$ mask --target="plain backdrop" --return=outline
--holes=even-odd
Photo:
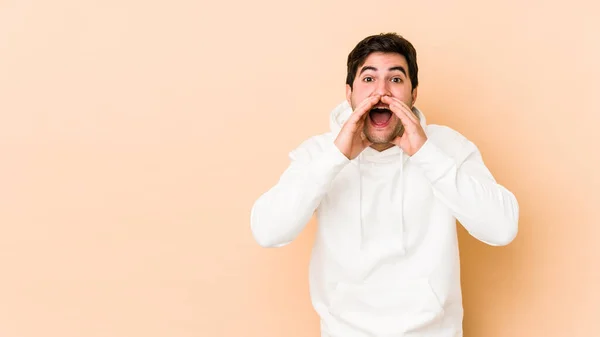
[[[451,126],[477,144],[496,179],[516,194],[521,208],[520,231],[515,241],[507,247],[489,247],[460,230],[466,337],[535,336],[600,336],[599,160],[600,60],[598,6],[593,1],[279,1],[273,0],[209,2],[186,0],[160,1],[118,0],[3,0],[0,8],[0,337],[200,336],[289,337],[318,336],[318,320],[309,301],[307,268],[316,225],[313,219],[294,243],[281,249],[261,249],[250,234],[249,215],[254,200],[273,185],[288,164],[287,153],[309,136],[328,131],[328,112],[344,99],[346,54],[366,35],[395,31],[413,42],[418,52],[420,83],[417,105],[432,123]]]

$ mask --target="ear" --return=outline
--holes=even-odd
[[[350,85],[346,84],[346,99],[348,103],[348,104],[352,105],[351,97],[352,95],[352,87],[351,89]]]
[[[413,105],[414,107],[417,97],[417,90],[418,92],[417,88],[414,88],[412,91],[412,104],[411,109],[412,107]]]

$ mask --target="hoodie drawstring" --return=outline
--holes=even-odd
[[[404,163],[406,159],[405,154],[402,154],[400,161],[400,167],[398,187],[399,190],[391,190],[390,199],[393,199],[395,193],[399,192],[397,209],[398,211],[398,222],[393,228],[392,232],[395,234],[398,239],[398,250],[401,255],[405,255],[404,230],[404,171]],[[363,152],[356,159],[359,177],[359,193],[358,193],[360,233],[359,244],[359,249],[362,251],[365,246],[365,225],[363,209],[363,174],[362,170]]]
[[[398,188],[400,189],[399,198],[399,202],[398,209],[400,210],[398,227],[399,241],[399,250],[402,255],[406,254],[405,253],[404,238],[404,201],[403,203],[404,197],[404,175],[403,171],[404,167],[404,152],[402,155],[400,162],[400,171],[399,180],[400,180]]]
[[[364,229],[363,212],[362,189],[363,189],[362,182],[362,170],[361,165],[363,154],[361,153],[358,157],[357,164],[358,162],[359,182],[359,212],[360,230],[359,247],[360,251],[362,251],[364,246]]]

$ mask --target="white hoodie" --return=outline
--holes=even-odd
[[[291,163],[275,185],[255,202],[251,214],[251,229],[255,239],[262,247],[279,247],[290,243],[301,231],[316,211],[318,226],[310,264],[310,292],[313,305],[320,317],[322,337],[402,337],[406,336],[449,337],[462,336],[462,321],[463,315],[456,219],[476,238],[490,245],[507,245],[517,235],[519,207],[515,196],[497,182],[486,167],[476,146],[456,131],[444,126],[426,124],[425,116],[415,107],[428,139],[419,151],[409,158],[397,145],[381,153],[369,147],[353,160],[347,159],[333,143],[344,122],[353,111],[345,100],[330,113],[331,132],[311,137],[290,153]]]

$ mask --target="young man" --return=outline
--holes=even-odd
[[[424,115],[414,105],[417,97],[418,69],[415,50],[411,43],[398,35],[390,33],[371,36],[361,41],[348,56],[346,88],[347,100],[335,108],[330,115],[331,132],[309,138],[290,153],[291,163],[275,185],[255,202],[251,215],[251,229],[256,240],[262,247],[279,247],[290,243],[302,230],[316,211],[318,227],[310,265],[310,292],[313,305],[321,320],[321,337],[395,337],[406,336],[449,337],[462,336],[463,315],[456,219],[476,238],[490,245],[506,245],[515,238],[518,228],[518,204],[514,195],[496,181],[485,165],[476,146],[459,133],[447,127],[427,124]]]

